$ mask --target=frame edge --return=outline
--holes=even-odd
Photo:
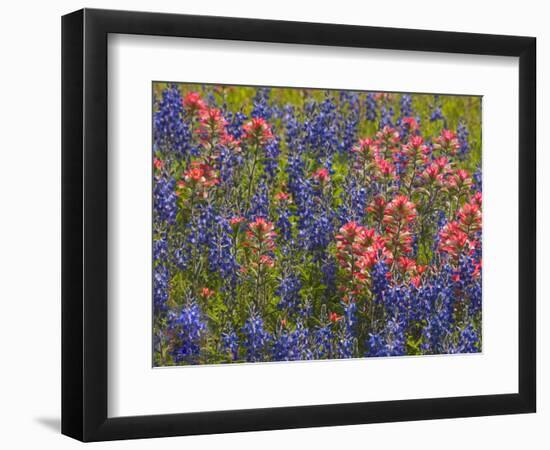
[[[83,256],[82,234],[83,228],[83,153],[83,70],[84,54],[83,50],[84,12],[80,10],[62,17],[62,68],[61,72],[62,96],[62,130],[61,134],[62,150],[62,350],[62,366],[61,433],[82,441],[84,432],[83,419],[85,405],[83,399],[83,379],[84,375],[82,345],[83,347]]]

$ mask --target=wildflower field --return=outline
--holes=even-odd
[[[153,366],[352,358],[481,352],[481,268],[482,264],[481,97],[166,83],[154,82],[153,87]]]

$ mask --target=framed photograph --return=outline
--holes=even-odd
[[[94,441],[536,412],[536,275],[535,38],[230,18],[84,9],[62,17],[62,433],[83,441]]]

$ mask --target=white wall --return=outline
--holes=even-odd
[[[64,1],[36,2],[22,1],[4,2],[0,19],[0,119],[2,162],[0,174],[2,214],[0,221],[0,334],[2,370],[0,374],[0,442],[4,448],[75,448],[79,443],[59,434],[60,398],[60,15],[82,7],[128,9],[342,23],[536,36],[538,40],[539,206],[539,345],[539,412],[535,415],[513,416],[237,434],[98,444],[95,448],[182,448],[296,448],[301,445],[318,449],[346,445],[363,448],[452,449],[483,448],[547,448],[550,444],[550,390],[544,382],[550,375],[548,349],[550,329],[542,327],[550,310],[543,300],[549,288],[548,276],[544,276],[550,265],[542,256],[550,241],[541,231],[550,219],[541,199],[549,197],[550,182],[542,181],[543,169],[550,170],[550,157],[542,152],[544,133],[543,105],[549,107],[550,37],[544,1],[487,2],[464,0],[457,2],[393,0],[389,2],[362,2],[355,0],[300,2],[293,0],[261,1],[213,0],[202,2],[125,0],[74,2]]]

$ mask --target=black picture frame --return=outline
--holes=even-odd
[[[91,441],[341,425],[535,412],[536,404],[536,38],[508,36],[249,19],[84,9],[62,17],[62,433],[83,441]],[[108,238],[107,215],[107,38],[110,33],[353,47],[519,57],[519,292],[519,380],[518,393],[461,397],[321,405],[110,418],[107,414],[108,385],[107,366],[107,246]]]

